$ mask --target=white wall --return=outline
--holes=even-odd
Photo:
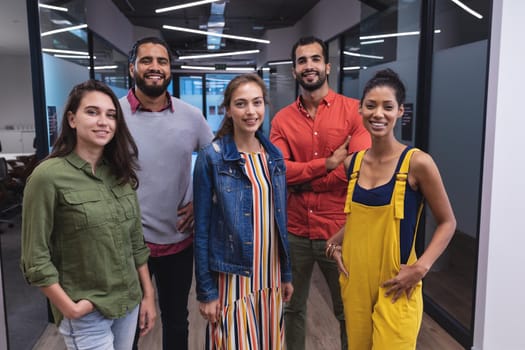
[[[481,223],[475,323],[474,332],[474,350],[520,350],[525,349],[523,318],[525,311],[525,299],[523,295],[525,284],[525,274],[523,270],[525,265],[525,231],[523,222],[525,190],[523,175],[525,171],[523,113],[520,107],[523,100],[523,84],[525,77],[522,58],[525,53],[522,34],[525,30],[525,23],[522,15],[525,11],[525,1],[493,1],[490,68],[489,75],[488,96]]]
[[[33,104],[32,85],[29,53],[22,55],[8,55],[4,54],[0,55],[0,67],[3,67],[2,72],[2,80],[0,86],[0,129],[4,129],[8,124],[15,127],[30,126],[34,129],[34,117]]]

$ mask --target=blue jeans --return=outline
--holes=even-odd
[[[59,325],[59,332],[63,335],[66,345],[69,350],[130,350],[132,347],[139,309],[138,305],[123,317],[116,319],[108,319],[96,310],[78,319],[70,319],[64,318]]]
[[[289,234],[288,238],[290,246],[294,292],[290,301],[285,306],[285,335],[288,350],[305,350],[307,300],[309,295],[310,283],[314,265],[317,262],[321,271],[324,276],[329,288],[332,300],[334,314],[340,324],[341,349],[347,349],[347,341],[343,307],[340,291],[339,280],[339,273],[335,261],[330,259],[325,256],[325,240],[314,240]]]

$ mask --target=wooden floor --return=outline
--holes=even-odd
[[[338,331],[339,327],[331,312],[331,304],[327,287],[320,272],[316,269],[313,276],[308,303],[308,314],[307,327],[306,350],[335,350],[340,348]],[[418,341],[417,350],[459,350],[464,349],[429,317],[424,315],[423,322]],[[204,341],[205,323],[198,311],[198,304],[195,298],[194,288],[192,288],[189,307],[190,313],[190,327],[189,346],[191,350],[204,349]],[[32,350],[64,350],[65,346],[54,325],[49,325],[38,342]],[[140,341],[139,346],[140,350],[161,350],[161,334],[160,319],[154,330]]]

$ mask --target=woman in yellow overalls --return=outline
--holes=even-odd
[[[348,169],[349,181],[345,211],[347,215],[346,225],[327,243],[326,254],[337,260],[341,272],[340,281],[350,350],[407,350],[416,348],[416,341],[422,318],[422,302],[421,281],[432,265],[445,249],[455,230],[455,218],[438,170],[433,160],[428,154],[400,143],[394,136],[394,125],[404,112],[405,88],[395,72],[388,69],[379,72],[366,84],[360,104],[360,110],[365,128],[371,133],[372,147],[349,157],[345,163]],[[418,258],[415,253],[414,244],[417,227],[424,199],[427,203],[436,219],[437,226],[432,239],[424,253]]]

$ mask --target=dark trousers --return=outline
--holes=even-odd
[[[188,349],[188,295],[191,287],[193,274],[193,245],[183,251],[176,254],[159,257],[150,257],[148,264],[150,272],[155,279],[158,296],[162,326],[162,338],[163,350],[170,350],[179,349],[184,350]],[[137,333],[133,349],[137,349],[138,333]]]

